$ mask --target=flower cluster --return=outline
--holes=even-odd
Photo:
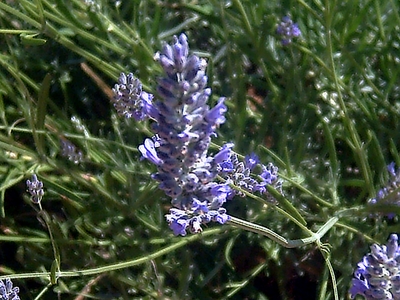
[[[133,118],[138,121],[147,118],[146,104],[150,104],[154,95],[149,94],[142,90],[142,85],[138,79],[134,77],[132,73],[127,74],[121,73],[118,84],[115,84],[114,88],[112,89],[114,94],[113,100],[114,106],[118,114],[127,118]]]
[[[68,158],[68,160],[72,161],[74,164],[78,164],[83,161],[83,155],[82,151],[77,148],[74,144],[69,141],[65,139],[61,139],[60,141],[61,151],[61,156]]]
[[[400,167],[396,173],[395,166],[395,162],[391,162],[387,167],[390,177],[386,186],[380,190],[377,194],[375,198],[370,199],[368,203],[372,205],[376,204],[391,205],[395,205],[400,206]],[[391,219],[395,216],[395,213],[387,213],[387,217]]]
[[[33,174],[31,178],[33,180],[29,180],[29,178],[26,182],[27,187],[27,191],[30,193],[32,202],[36,204],[39,204],[44,194],[43,186],[43,182],[39,181],[37,178],[36,174]]]
[[[297,24],[298,23],[293,23],[289,16],[285,16],[280,23],[277,28],[277,34],[282,36],[282,40],[281,41],[282,45],[286,46],[292,42],[292,38],[301,36],[301,32]]]
[[[230,183],[231,183],[243,190],[252,193],[258,192],[267,196],[267,198],[271,203],[275,203],[275,200],[267,191],[266,185],[271,185],[281,193],[281,188],[282,184],[278,177],[278,168],[271,163],[266,166],[260,163],[259,158],[254,154],[246,156],[244,162],[239,161],[237,154],[232,154],[229,159],[219,165],[220,169],[219,175]],[[237,189],[232,189],[231,193],[228,195],[228,199],[230,199],[237,195],[244,197],[245,193]],[[258,167],[260,173],[254,173]]]
[[[398,236],[395,234],[391,234],[386,245],[382,245],[382,246],[375,244],[371,246],[371,252],[365,256],[358,264],[352,280],[352,285],[350,289],[350,295],[352,299],[357,295],[364,296],[366,300],[379,299],[400,299],[400,250],[398,244]]]
[[[220,98],[212,108],[208,104],[212,89],[207,87],[208,78],[205,74],[207,62],[195,55],[190,55],[186,34],[175,37],[172,44],[164,44],[163,49],[154,56],[164,71],[164,75],[158,79],[157,93],[160,99],[153,102],[153,96],[143,91],[140,82],[131,75],[122,74],[114,90],[114,104],[119,114],[139,120],[149,118],[154,121],[151,128],[155,134],[153,138],[147,138],[139,148],[142,156],[157,166],[157,172],[151,177],[159,183],[159,187],[171,200],[173,206],[165,217],[175,235],[186,235],[187,231],[197,233],[203,231],[201,226],[212,221],[223,224],[230,219],[222,205],[239,192],[232,190],[230,184],[237,184],[249,191],[265,192],[265,185],[275,183],[277,169],[271,166],[264,168],[259,176],[261,181],[254,181],[249,177],[250,173],[259,162],[254,156],[248,158],[242,169],[236,156],[232,154],[233,143],[227,143],[216,153],[210,153],[209,148],[212,137],[216,136],[216,130],[225,120],[224,114],[227,110],[224,98]],[[240,178],[239,172],[246,173]]]
[[[218,164],[229,158],[232,144],[226,144],[214,157],[208,154],[209,145],[217,127],[225,121],[224,114],[227,110],[222,97],[212,109],[207,104],[212,89],[206,87],[208,78],[205,74],[206,61],[194,55],[189,55],[189,49],[186,36],[182,33],[171,45],[165,44],[160,52],[155,55],[166,75],[158,79],[157,91],[162,101],[155,102],[148,111],[149,116],[156,121],[151,127],[157,136],[157,147],[153,140],[148,139],[139,148],[144,157],[157,165],[158,172],[151,177],[159,182],[159,188],[172,198],[172,208],[166,218],[175,235],[185,235],[187,230],[193,233],[202,231],[201,225],[213,221],[225,223],[229,218],[222,206],[230,190],[229,185],[216,183],[215,179],[218,173]]]
[[[18,295],[19,291],[19,287],[13,287],[13,285],[12,281],[8,278],[7,278],[4,283],[1,279],[0,282],[0,300],[20,300],[20,298]]]

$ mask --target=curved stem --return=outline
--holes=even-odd
[[[249,231],[265,236],[271,239],[284,247],[289,248],[294,248],[313,243],[319,241],[334,224],[338,221],[338,217],[333,217],[328,220],[316,233],[310,231],[310,237],[300,239],[292,240],[287,239],[283,237],[271,230],[258,224],[254,224],[250,222],[234,217],[230,216],[230,220],[226,223],[233,226]]]

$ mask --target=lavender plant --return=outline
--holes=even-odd
[[[187,232],[198,233],[202,231],[202,226],[212,221],[222,224],[229,223],[243,229],[262,234],[269,237],[284,246],[290,248],[318,241],[337,221],[336,217],[332,218],[315,233],[302,226],[311,236],[300,240],[288,240],[266,228],[228,215],[222,204],[231,199],[237,194],[244,197],[245,192],[267,194],[266,199],[270,204],[275,199],[268,193],[267,184],[280,190],[281,184],[277,175],[278,168],[271,163],[266,166],[259,163],[258,157],[254,154],[247,156],[244,162],[240,162],[237,155],[232,152],[233,143],[225,143],[217,153],[211,154],[209,150],[212,137],[217,136],[216,129],[225,122],[224,114],[227,109],[224,98],[220,98],[212,109],[207,103],[211,95],[211,89],[207,87],[207,76],[205,75],[206,61],[195,55],[189,55],[189,48],[186,35],[182,34],[170,45],[165,43],[160,53],[156,53],[155,58],[164,70],[164,76],[158,79],[157,93],[160,99],[153,102],[153,95],[143,93],[140,81],[131,74],[120,74],[119,83],[113,87],[114,95],[113,102],[118,114],[129,118],[134,117],[137,121],[149,118],[154,121],[151,127],[155,135],[151,138],[147,138],[139,148],[142,156],[158,167],[152,178],[159,182],[159,187],[171,200],[172,207],[165,217],[174,234],[185,236]],[[258,164],[262,172],[256,176],[253,172]]]
[[[362,260],[357,264],[357,268],[354,273],[350,290],[351,299],[354,299],[356,295],[364,296],[365,300],[380,299],[400,299],[400,272],[399,268],[400,256],[400,251],[398,243],[398,234],[391,234],[386,245],[373,244],[371,247],[371,252],[364,256]]]
[[[233,143],[225,143],[217,153],[213,154],[209,150],[212,137],[217,136],[216,129],[226,121],[224,115],[227,109],[224,98],[220,98],[212,109],[208,104],[212,89],[207,87],[208,78],[205,74],[207,62],[195,55],[190,55],[186,34],[180,34],[171,45],[165,44],[161,52],[157,53],[155,57],[163,69],[165,75],[158,79],[157,93],[160,100],[153,101],[153,96],[143,91],[140,81],[129,74],[122,73],[113,90],[115,95],[113,101],[118,114],[138,120],[149,118],[155,122],[151,126],[155,136],[147,139],[139,147],[142,156],[157,166],[157,172],[151,177],[159,182],[159,187],[167,196],[171,197],[172,208],[166,218],[175,235],[186,235],[187,230],[194,234],[203,231],[201,226],[213,221],[224,225],[230,218],[222,204],[237,194],[245,195],[241,192],[232,188],[231,183],[249,192],[260,192],[268,195],[265,185],[278,183],[277,168],[271,164],[266,167],[261,165],[262,170],[258,181],[250,177],[251,172],[259,162],[256,156],[246,157],[246,163],[239,162],[237,155],[232,153]]]

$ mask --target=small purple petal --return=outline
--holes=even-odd
[[[224,113],[227,111],[227,108],[224,102],[227,99],[225,98],[220,98],[218,101],[217,105],[214,106],[208,113],[205,118],[210,124],[217,125],[224,123],[225,121]]]
[[[169,226],[173,231],[174,235],[178,236],[179,235],[185,236],[186,234],[186,230],[189,224],[188,223],[187,217],[185,212],[179,209],[175,209],[174,208],[170,209],[170,214],[165,215],[166,219],[169,224]]]
[[[258,156],[254,153],[251,154],[246,156],[245,159],[245,166],[251,170],[253,170],[256,165],[260,163]]]
[[[233,148],[234,144],[232,143],[228,143],[224,145],[223,146],[219,152],[214,156],[213,162],[217,164],[221,163],[228,160],[231,154],[231,149]]]
[[[219,164],[220,172],[225,173],[230,173],[234,171],[234,163],[233,165],[232,161],[224,161]]]
[[[187,220],[181,219],[177,219],[179,220],[173,220],[169,225],[171,229],[172,229],[175,236],[182,235],[180,236],[185,236],[186,234],[186,228],[188,227],[188,223]]]
[[[387,169],[389,172],[391,176],[396,176],[395,168],[395,164],[396,163],[392,162],[387,166]]]
[[[201,201],[197,199],[194,199],[192,205],[192,207],[193,213],[198,214],[202,213],[206,213],[208,212],[207,201]]]
[[[213,217],[213,221],[217,222],[221,224],[225,224],[226,222],[230,220],[230,216],[225,213],[225,210],[219,210],[217,214]]]
[[[292,39],[292,38],[301,36],[301,32],[299,28],[297,23],[293,23],[293,21],[287,16],[286,16],[282,18],[282,20],[276,30],[277,34],[282,36],[281,43],[285,46],[291,43]]]
[[[143,157],[147,159],[156,165],[158,165],[162,163],[162,161],[158,156],[156,151],[155,144],[152,139],[148,138],[146,138],[143,144],[138,147],[139,151],[141,152]]]
[[[350,294],[350,298],[353,299],[354,299],[357,294],[362,295],[366,294],[365,293],[368,289],[369,288],[367,282],[359,279],[353,278],[352,281],[352,285],[349,292]]]

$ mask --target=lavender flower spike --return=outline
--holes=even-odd
[[[37,178],[36,174],[33,174],[31,180],[27,180],[26,183],[27,187],[27,191],[30,193],[32,202],[36,204],[39,204],[44,194],[43,186],[43,182],[39,181]]]
[[[153,95],[149,94],[142,90],[142,85],[138,79],[134,77],[132,73],[127,74],[121,72],[119,79],[119,83],[114,86],[113,90],[114,96],[112,101],[116,110],[118,114],[127,118],[134,118],[138,121],[143,120],[148,117],[148,109],[151,104],[152,98],[153,100]]]
[[[368,204],[372,205],[376,204],[391,205],[395,205],[400,206],[400,168],[398,168],[396,172],[395,167],[395,163],[393,162],[386,167],[389,173],[389,179],[385,187],[378,191],[376,197],[369,200]],[[390,219],[394,218],[396,214],[392,212],[385,215]]]
[[[74,144],[67,140],[61,137],[60,144],[61,151],[60,155],[67,158],[75,164],[78,164],[83,161],[83,155],[82,151],[77,148]]]
[[[356,295],[364,296],[366,300],[379,299],[400,299],[400,272],[399,268],[400,264],[400,250],[398,244],[398,234],[391,234],[386,245],[382,245],[382,246],[375,244],[371,246],[371,252],[365,256],[363,258],[358,264],[352,281],[352,285],[349,292],[351,299],[354,299]]]
[[[19,291],[19,287],[13,287],[13,283],[12,282],[8,277],[5,281],[4,283],[3,280],[0,280],[0,299],[9,300],[20,300],[20,298],[18,295]]]
[[[289,45],[292,41],[292,38],[301,36],[301,32],[297,24],[298,23],[293,23],[289,16],[285,16],[280,23],[277,28],[277,34],[282,36],[282,38],[281,42],[283,46]]]
[[[166,216],[169,225],[175,235],[185,235],[187,231],[197,233],[202,231],[202,225],[211,221],[223,223],[230,219],[222,207],[230,191],[229,183],[218,183],[216,179],[218,172],[218,164],[229,158],[233,144],[226,144],[220,152],[214,155],[208,153],[211,138],[217,135],[215,131],[225,120],[224,114],[227,109],[224,98],[220,98],[217,104],[211,108],[207,103],[211,94],[211,89],[206,87],[208,79],[205,73],[206,61],[195,55],[190,55],[186,34],[182,34],[178,37],[174,37],[173,44],[165,44],[160,52],[155,55],[155,59],[159,62],[164,71],[164,76],[158,79],[157,93],[161,99],[152,103],[147,101],[144,110],[154,122],[151,127],[155,135],[155,139],[146,139],[139,149],[143,156],[157,166],[157,172],[151,177],[159,182],[159,187],[171,198],[173,207]],[[132,81],[131,77],[127,78],[123,77],[120,81],[125,82]],[[139,89],[132,94],[139,94]]]

